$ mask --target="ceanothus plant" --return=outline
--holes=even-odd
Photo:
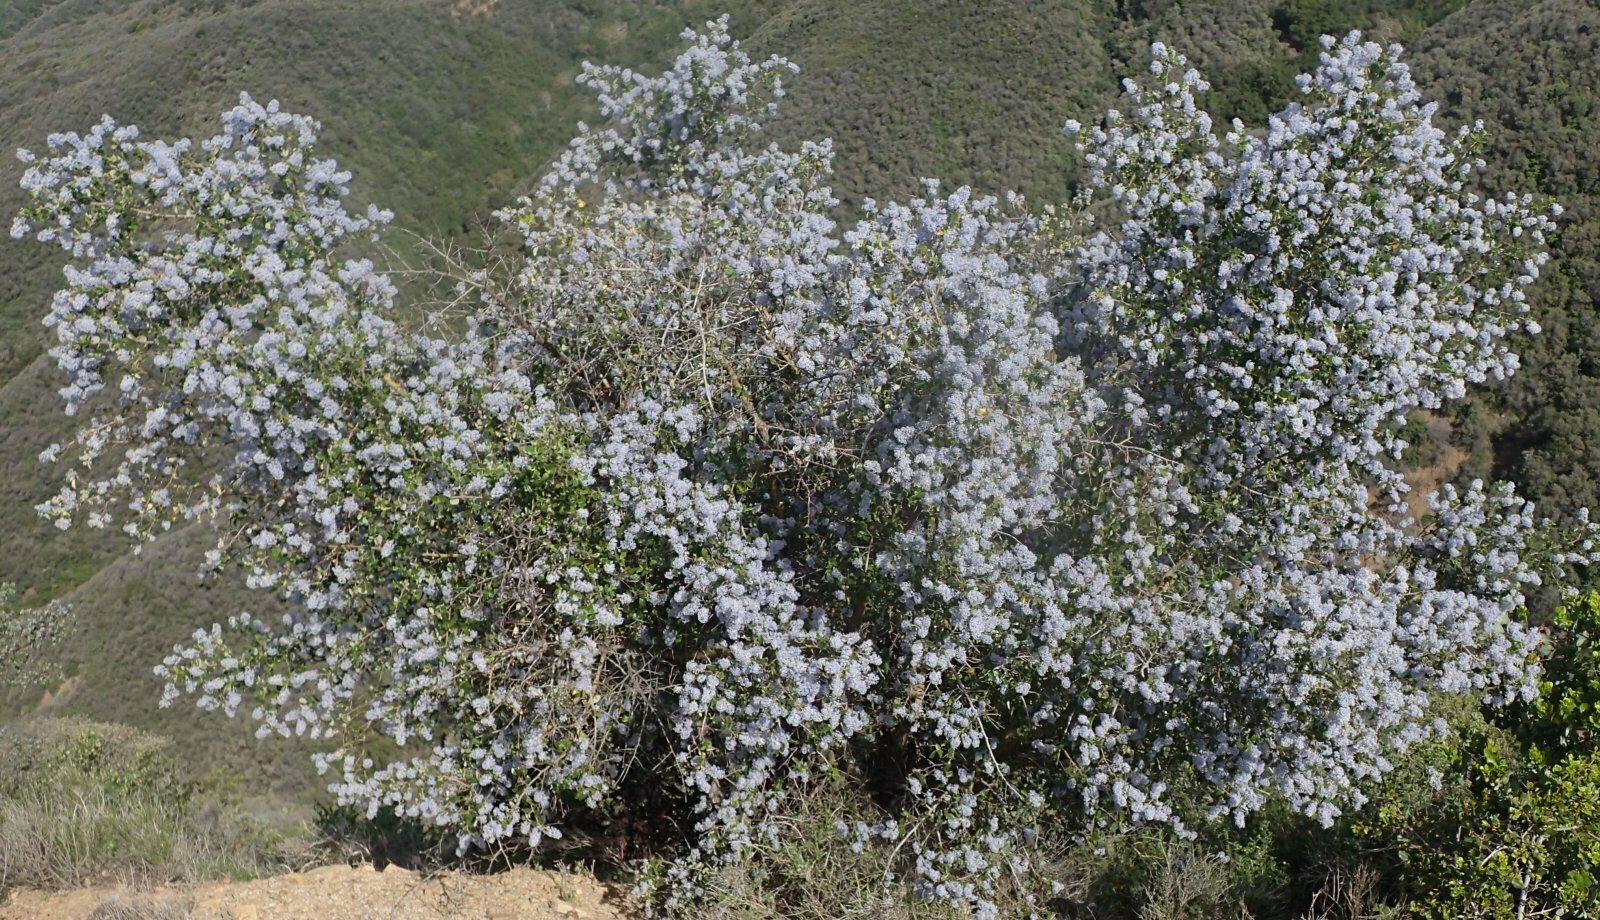
[[[32,200],[12,232],[59,243],[74,257],[49,315],[69,413],[86,414],[56,496],[40,512],[146,538],[182,520],[209,521],[222,535],[215,555],[296,604],[280,623],[239,616],[195,635],[160,666],[168,694],[256,719],[262,732],[326,739],[320,762],[340,800],[396,810],[458,831],[463,846],[542,839],[624,807],[649,785],[688,816],[689,837],[656,881],[660,909],[687,909],[706,870],[758,856],[782,831],[786,803],[833,769],[873,779],[884,818],[842,832],[891,843],[921,893],[992,917],[994,885],[1022,863],[1033,831],[1243,818],[1273,798],[1330,821],[1409,746],[1440,729],[1429,701],[1454,692],[1501,700],[1532,694],[1535,633],[1520,620],[1525,590],[1595,557],[1590,530],[1558,534],[1506,487],[1439,490],[1424,521],[1406,518],[1408,483],[1391,467],[1407,412],[1438,407],[1517,365],[1509,350],[1555,209],[1470,192],[1475,134],[1439,131],[1393,49],[1331,40],[1303,95],[1259,132],[1214,133],[1182,58],[1156,45],[1150,86],[1127,83],[1136,108],[1081,136],[1090,188],[1060,210],[939,189],[904,204],[866,203],[854,226],[838,225],[827,142],[783,150],[759,140],[788,63],[753,60],[711,23],[661,77],[589,66],[604,123],[584,127],[532,194],[499,215],[516,238],[511,253],[458,277],[470,313],[454,335],[430,334],[396,318],[396,286],[358,253],[389,215],[345,210],[347,174],[315,154],[315,123],[242,98],[216,139],[167,145],[105,120],[85,135],[56,135],[23,180]]]

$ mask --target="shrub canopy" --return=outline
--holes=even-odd
[[[1521,327],[1554,208],[1470,192],[1476,135],[1439,131],[1392,47],[1331,40],[1300,96],[1259,133],[1217,132],[1195,98],[1208,87],[1176,53],[1155,45],[1150,81],[1127,84],[1133,108],[1078,136],[1090,183],[1079,200],[1041,209],[938,187],[839,224],[828,188],[830,145],[762,146],[760,128],[791,65],[750,59],[715,22],[660,77],[589,66],[603,121],[580,131],[532,195],[500,214],[516,243],[457,279],[467,311],[456,333],[398,320],[396,285],[358,253],[389,215],[343,208],[347,175],[315,152],[315,123],[243,97],[211,141],[150,142],[108,118],[85,134],[56,135],[23,180],[32,198],[13,231],[62,245],[73,257],[50,314],[68,411],[86,416],[75,443],[45,456],[66,466],[62,491],[41,513],[150,536],[189,518],[218,524],[218,556],[299,605],[282,623],[234,615],[167,658],[168,696],[251,716],[263,731],[327,738],[324,766],[340,798],[457,828],[465,845],[541,838],[651,795],[691,819],[658,903],[685,907],[705,866],[746,859],[781,833],[785,802],[834,769],[872,779],[884,816],[842,832],[893,841],[923,893],[992,914],[992,889],[1038,829],[1240,820],[1275,797],[1328,822],[1438,724],[1429,700],[1461,691],[1500,701],[1535,691],[1523,592],[1593,553],[1589,530],[1557,535],[1505,486],[1439,490],[1423,522],[1406,517],[1408,485],[1393,468],[1407,412],[1437,407],[1517,367],[1505,337]]]

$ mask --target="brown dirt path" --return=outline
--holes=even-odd
[[[104,888],[59,892],[15,891],[0,906],[0,920],[448,920],[631,920],[635,915],[622,894],[587,876],[518,868],[493,875],[466,875],[448,872],[429,876],[391,867],[381,872],[369,867],[333,866],[258,880],[153,889]]]

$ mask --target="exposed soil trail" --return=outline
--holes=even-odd
[[[588,876],[522,869],[490,875],[466,875],[450,872],[427,875],[391,867],[379,873],[370,866],[334,866],[246,882],[227,882],[143,890],[118,887],[55,892],[15,891],[0,906],[0,920],[270,920],[514,920],[629,920],[635,916],[622,894]]]

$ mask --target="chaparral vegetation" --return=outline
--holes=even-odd
[[[844,210],[833,192],[830,142],[769,143],[762,126],[782,103],[789,62],[749,56],[719,20],[698,31],[665,74],[587,66],[601,108],[479,252],[441,250],[445,303],[410,304],[372,255],[392,215],[345,206],[351,176],[318,152],[315,121],[242,96],[209,141],[155,141],[109,119],[22,156],[29,200],[12,233],[59,245],[71,258],[47,319],[76,437],[45,452],[62,487],[39,511],[60,527],[120,528],[139,541],[199,520],[222,534],[211,559],[290,605],[280,618],[240,612],[196,634],[159,665],[167,696],[253,720],[260,734],[310,738],[337,802],[439,828],[465,853],[637,826],[638,888],[654,912],[691,915],[744,878],[778,917],[809,885],[793,868],[797,840],[858,871],[873,894],[975,917],[1047,914],[1078,894],[1051,869],[1052,850],[1079,846],[1116,863],[1110,842],[1156,832],[1197,852],[1275,812],[1411,851],[1394,883],[1441,917],[1501,890],[1515,915],[1594,907],[1600,770],[1586,749],[1598,703],[1592,604],[1567,594],[1557,650],[1528,611],[1531,597],[1577,584],[1600,551],[1585,513],[1551,523],[1505,483],[1444,484],[1417,501],[1400,465],[1413,419],[1512,376],[1559,206],[1478,189],[1482,128],[1442,129],[1394,47],[1326,37],[1317,66],[1262,128],[1213,123],[1204,77],[1163,44],[1099,126],[1066,125],[1083,165],[1080,193],[1049,204],[926,183],[917,197]],[[1453,745],[1465,723],[1517,757],[1482,777]],[[1576,843],[1527,838],[1561,802],[1582,802]],[[1397,799],[1392,779],[1422,768],[1454,813]],[[1477,866],[1427,862],[1451,826]]]

